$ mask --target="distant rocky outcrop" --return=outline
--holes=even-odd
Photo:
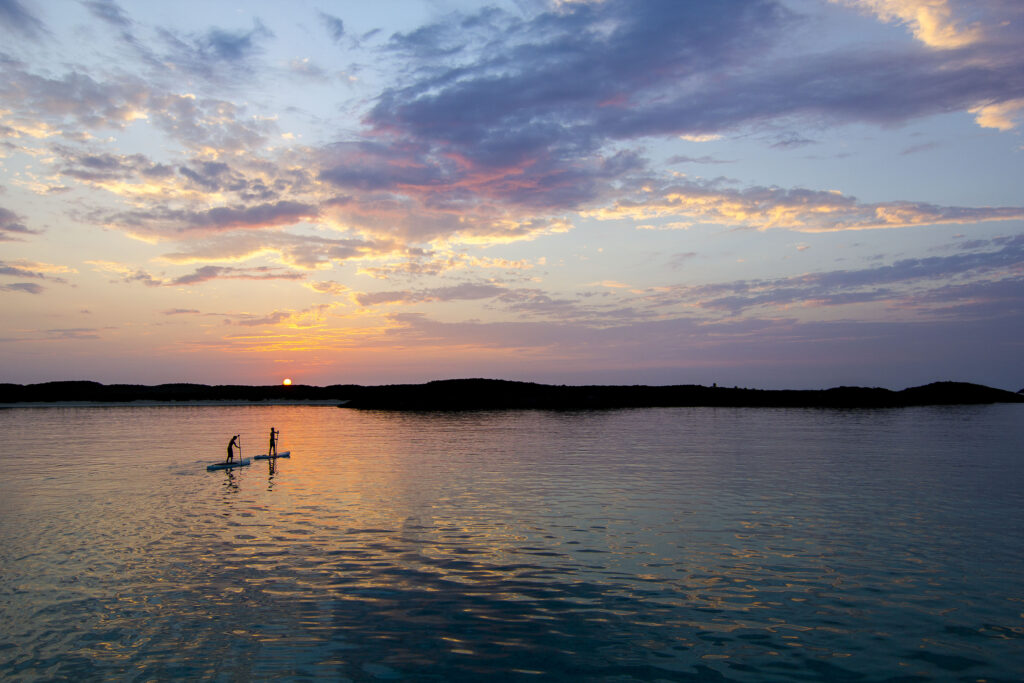
[[[840,387],[823,390],[765,390],[693,385],[659,386],[558,386],[500,380],[467,379],[434,381],[425,384],[361,387],[344,407],[365,409],[412,410],[454,410],[524,408],[545,409],[586,409],[677,406],[879,408],[932,405],[1024,402],[1024,396],[1007,391],[969,383],[942,382],[896,391],[880,388]]]
[[[881,388],[839,387],[822,390],[766,390],[693,385],[657,386],[617,386],[611,385],[569,386],[487,379],[455,379],[416,384],[375,386],[337,385],[322,387],[303,385],[246,386],[240,385],[162,384],[153,386],[120,384],[106,385],[89,381],[50,382],[30,385],[0,384],[0,403],[77,402],[101,402],[105,403],[227,401],[240,402],[335,401],[347,408],[422,411],[510,409],[555,409],[559,410],[681,406],[760,407],[882,408],[931,405],[1024,402],[1024,395],[971,383],[942,382],[896,391]]]

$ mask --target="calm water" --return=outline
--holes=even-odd
[[[380,413],[307,406],[43,408],[1,410],[3,486],[0,490],[0,679],[170,679],[478,680],[490,676],[536,680],[816,681],[1019,680],[1024,676],[1024,405],[874,411],[659,409],[569,413],[510,412],[440,415]],[[222,457],[229,435],[241,432],[244,456],[262,452],[272,424],[294,456],[273,468],[262,460],[235,472],[206,472],[204,464]]]

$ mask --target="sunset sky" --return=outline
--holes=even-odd
[[[115,2],[111,0],[0,0],[0,305],[6,324],[0,335],[0,381],[23,383],[70,379],[152,384],[177,381],[213,384],[381,384],[461,377],[484,377],[571,384],[707,384],[799,389],[854,385],[900,388],[940,380],[971,381],[1017,391],[1024,383],[1024,3],[1019,0],[570,0],[326,2]]]

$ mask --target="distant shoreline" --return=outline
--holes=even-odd
[[[308,405],[355,409],[417,411],[452,411],[512,409],[580,410],[649,407],[793,407],[816,408],[886,408],[934,405],[1024,403],[1024,394],[969,383],[941,382],[895,391],[881,388],[841,387],[819,390],[767,390],[694,385],[653,386],[600,385],[570,386],[488,379],[455,379],[416,384],[370,386],[352,385],[311,386],[307,385],[267,386],[178,384],[144,385],[104,384],[87,381],[52,382],[26,385],[0,384],[0,407],[151,406]]]
[[[255,400],[251,401],[235,400],[196,400],[174,401],[157,401],[137,400],[135,401],[28,401],[5,403],[0,402],[0,409],[9,408],[49,408],[72,407],[183,407],[224,406],[301,406],[336,407],[344,405],[347,401],[335,400]]]

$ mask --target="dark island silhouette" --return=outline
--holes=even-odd
[[[488,379],[449,379],[425,383],[375,386],[347,385],[316,386],[304,385],[247,386],[243,385],[162,384],[153,386],[121,384],[106,385],[90,381],[63,381],[24,385],[0,383],[0,403],[8,405],[59,402],[131,403],[226,402],[335,402],[343,408],[380,410],[433,411],[515,409],[543,409],[564,410],[651,407],[769,407],[883,408],[934,405],[1010,403],[1024,402],[1024,389],[1016,393],[971,383],[941,382],[895,391],[883,388],[839,387],[821,390],[767,390],[694,385],[653,386],[639,385],[626,386],[606,385],[572,386]]]

